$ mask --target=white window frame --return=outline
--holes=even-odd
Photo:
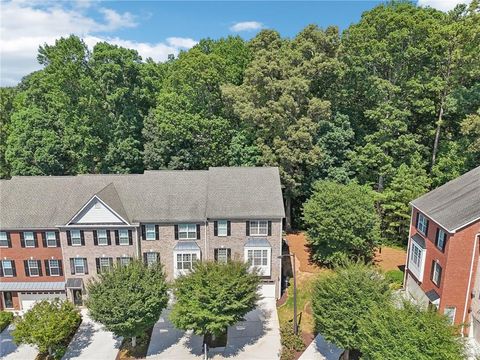
[[[442,267],[438,261],[434,261],[434,264],[432,272],[432,281],[435,285],[439,286],[439,285],[441,281],[440,274],[441,276],[441,271],[442,270],[438,269]]]
[[[55,259],[49,259],[48,262],[49,266],[50,276],[60,276],[60,265],[59,260]],[[56,269],[57,274],[52,273],[52,269]],[[52,266],[52,263],[56,263],[56,266]]]
[[[83,258],[74,258],[74,265],[75,275],[85,275],[85,261],[87,261]],[[76,269],[81,268],[82,268],[82,271],[79,271]],[[81,262],[81,265],[79,265],[80,263],[78,262]]]
[[[422,235],[426,236],[428,220],[426,216],[423,214],[419,212],[418,214],[419,214],[418,220],[417,229]]]
[[[149,251],[150,252],[146,252],[146,260],[147,266],[151,266],[157,264],[158,260],[158,254],[157,252]],[[155,259],[153,260],[148,258],[151,257],[152,257],[155,256]]]
[[[99,260],[99,268],[101,273],[112,270],[111,269],[111,258],[107,257],[100,257]],[[106,266],[105,264],[106,262]]]
[[[250,220],[249,223],[249,232],[250,236],[268,236],[268,220]],[[262,225],[264,224],[265,226]]]
[[[8,242],[8,237],[7,232],[3,231],[1,231],[0,234],[0,247],[4,247],[8,248],[9,243]]]
[[[123,266],[128,266],[130,264],[131,260],[131,258],[126,256],[123,256],[118,259],[120,259],[119,264],[120,266],[125,267]]]
[[[217,223],[217,236],[221,237],[225,237],[228,236],[228,221],[226,220],[218,220]]]
[[[423,280],[425,264],[426,254],[426,249],[423,248],[412,239],[411,242],[408,266],[408,268],[413,274],[417,279],[418,281],[422,282]]]
[[[456,314],[456,307],[452,306],[446,306],[444,310],[444,315],[450,320],[450,324],[453,325],[454,325],[455,318]]]
[[[57,242],[56,233],[51,231],[49,231],[45,233],[47,247],[57,247]],[[50,243],[50,241],[53,241],[54,243],[52,246]]]
[[[130,245],[129,234],[129,230],[125,229],[119,229],[118,231],[119,241],[119,245],[125,246],[126,245]]]
[[[97,245],[102,246],[107,246],[108,244],[108,236],[107,231],[109,230],[103,229],[99,229],[101,230],[97,230]]]
[[[145,240],[152,241],[152,240],[156,240],[156,226],[153,224],[146,224],[145,227]]]
[[[24,243],[26,248],[35,248],[35,236],[34,232],[23,232],[24,239]],[[28,245],[27,241],[31,241],[32,243],[32,245]],[[27,239],[27,235],[28,233],[28,237]]]
[[[187,223],[183,224],[178,224],[178,239],[181,240],[196,240],[197,238],[197,224]]]
[[[12,260],[2,260],[3,276],[6,277],[13,277],[13,271]],[[11,273],[9,274],[6,273],[6,269],[11,271]],[[8,263],[9,268],[4,265],[7,263]]]
[[[200,255],[200,251],[190,250],[186,250],[184,251],[174,251],[173,255],[174,269],[174,277],[179,277],[177,276],[185,275],[189,273],[193,267],[194,262],[201,261]],[[190,267],[185,268],[184,264],[190,264]],[[178,267],[179,262],[182,264],[180,270]],[[179,255],[181,258],[178,262],[179,257]]]
[[[446,235],[447,237],[446,231],[441,228],[439,228],[437,240],[436,238],[436,246],[439,250],[444,251],[445,249],[445,243]],[[439,246],[440,244],[440,240],[441,242],[441,246]]]
[[[70,235],[71,245],[74,246],[82,246],[81,237],[81,231],[76,229],[72,229],[71,231],[70,229]]]
[[[40,272],[39,271],[38,261],[36,260],[28,259],[30,260],[27,260],[29,276],[32,277],[38,277]],[[32,268],[36,270],[37,273],[36,274],[32,274]],[[31,265],[34,264],[34,266]]]
[[[271,276],[271,247],[244,247],[244,258],[246,262],[250,264],[250,269],[257,268],[261,276]],[[255,260],[259,258],[260,260],[260,264],[254,264]],[[255,255],[260,251],[260,257]],[[254,261],[250,261],[251,258]],[[265,263],[264,259],[266,261],[266,265]],[[265,256],[266,253],[266,258]]]
[[[217,262],[220,263],[226,263],[229,261],[228,256],[228,248],[217,248]]]

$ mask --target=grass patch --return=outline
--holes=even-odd
[[[137,343],[135,348],[131,348],[131,338],[124,338],[117,357],[116,360],[125,360],[142,359],[146,357],[150,341],[151,336],[153,329],[153,327],[137,338]]]
[[[0,311],[0,332],[1,332],[13,321],[14,315],[12,312],[2,311]]]
[[[390,270],[386,272],[385,273],[385,278],[391,283],[393,288],[397,289],[402,287],[403,286],[404,274],[401,270]]]

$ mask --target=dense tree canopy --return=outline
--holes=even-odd
[[[480,2],[473,0],[469,6],[461,5],[447,13],[405,2],[394,2],[378,5],[341,33],[333,26],[323,29],[309,24],[293,38],[285,38],[273,30],[262,30],[248,42],[237,36],[215,40],[203,39],[196,46],[163,63],[141,58],[136,51],[102,42],[89,49],[81,39],[71,36],[40,47],[37,58],[44,68],[28,75],[14,88],[2,88],[0,104],[0,177],[5,178],[15,175],[53,175],[87,173],[136,173],[148,169],[204,169],[210,166],[279,166],[282,180],[289,226],[301,226],[301,204],[310,196],[313,182],[322,178],[345,184],[352,180],[380,192],[378,208],[382,218],[382,236],[389,241],[405,242],[407,235],[403,221],[406,206],[412,198],[465,172],[480,164],[480,56]],[[407,180],[409,189],[403,190],[402,179],[407,179],[411,170],[422,177],[420,185]]]

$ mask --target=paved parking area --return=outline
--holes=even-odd
[[[228,329],[228,340],[226,348],[220,352],[211,351],[208,359],[268,360],[279,359],[281,348],[278,318],[274,298],[266,298],[259,301],[257,308],[246,315],[245,320]],[[147,355],[147,359],[172,359],[179,360],[202,359],[202,337],[195,335],[190,332],[184,332],[174,328],[168,319],[170,310],[166,309],[153,329],[152,336]]]
[[[122,338],[115,337],[112,333],[107,331],[99,324],[93,321],[88,315],[88,311],[84,309],[81,311],[83,320],[79,328],[73,338],[62,360],[71,360],[75,359],[90,360],[98,359],[107,360],[115,360],[121,344]]]
[[[9,325],[0,335],[0,359],[5,360],[34,360],[37,354],[38,354],[38,350],[34,347],[29,345],[23,345],[18,346],[14,343],[12,339],[11,332],[14,328],[14,325]]]

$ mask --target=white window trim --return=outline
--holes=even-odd
[[[12,260],[2,260],[3,276],[6,277],[13,277],[13,271]],[[7,275],[5,272],[5,262],[8,262],[10,265],[10,269],[12,272],[12,274],[11,275]]]
[[[70,236],[71,246],[82,246],[81,237],[81,232],[80,230],[72,229],[74,230],[70,230]],[[78,237],[79,243],[74,243],[74,239],[73,232],[78,232]],[[76,236],[75,239],[77,239]]]
[[[408,268],[413,274],[417,279],[418,281],[423,282],[424,270],[425,266],[426,254],[426,249],[424,249],[412,239],[411,242],[411,247],[409,257]],[[420,262],[419,266],[413,262],[412,257],[412,255],[413,249],[415,246],[419,251],[420,249]]]
[[[119,264],[121,266],[128,266],[131,262],[131,258],[127,256],[122,256],[118,258],[120,259]]]
[[[38,264],[38,261],[36,260],[29,259],[28,261],[27,259],[28,268],[28,272],[30,277],[39,277],[40,272]],[[32,268],[36,268],[38,274],[32,275],[31,271],[32,267],[31,268],[30,262],[34,262],[35,263],[35,267]]]
[[[197,238],[197,224],[191,223],[185,223],[181,224],[178,224],[178,239],[181,240],[196,240]],[[185,226],[187,227],[187,231],[181,231],[181,227],[183,226]],[[187,236],[186,237],[182,237],[181,235],[182,233],[186,233]],[[194,229],[195,230],[191,231],[190,227],[192,227],[192,225]],[[193,237],[190,237],[191,232],[192,233],[194,234]]]
[[[249,223],[249,232],[250,236],[268,236],[268,220],[250,220]],[[262,222],[266,222],[265,233],[260,233],[260,224]],[[257,223],[257,225],[256,227],[252,227],[252,223]],[[255,229],[256,233],[253,231],[251,230]]]
[[[425,236],[427,235],[426,232],[428,228],[428,221],[427,217],[423,214],[419,212],[419,216],[418,220],[417,229],[421,234]],[[424,227],[420,225],[425,225],[425,227]],[[422,221],[423,220],[425,221]]]
[[[229,262],[228,254],[228,250],[232,250],[228,248],[217,248],[217,262],[225,264]],[[221,261],[219,255],[220,257],[220,251],[225,251],[225,261]]]
[[[8,237],[7,232],[3,231],[1,231],[0,234],[1,238],[2,237],[1,241],[3,241],[7,244],[6,245],[2,245],[0,242],[0,248],[8,248]],[[4,239],[3,237],[4,235]]]
[[[119,235],[118,242],[119,240],[119,245],[124,246],[130,245],[129,234],[129,230],[125,229],[119,229],[118,232],[118,237]],[[122,243],[122,239],[121,232],[126,232],[126,237],[123,237],[123,239],[126,239],[126,243]]]
[[[110,271],[111,269],[111,265],[110,267],[111,262],[110,257],[103,257],[99,258],[99,264],[100,272],[102,273],[105,271]],[[106,260],[107,265],[102,264],[102,259],[104,263]]]
[[[439,250],[444,251],[445,249],[445,240],[447,236],[447,235],[446,231],[441,228],[440,227],[438,233],[438,237],[436,240],[436,246]],[[440,248],[439,244],[439,240],[442,239],[442,245]],[[442,235],[443,233],[443,237]]]
[[[228,236],[228,221],[226,220],[218,220],[217,223],[217,236],[221,237],[225,237]],[[225,232],[221,234],[220,231],[221,227],[220,226],[221,222],[223,227],[224,225],[224,228],[222,228],[222,232]],[[268,227],[268,224],[267,225]]]
[[[177,266],[177,255],[181,255],[188,254],[192,255],[195,254],[196,256],[196,261],[201,261],[201,257],[200,250],[185,250],[183,251],[174,251],[173,253],[174,277],[175,278],[179,276],[188,274],[190,270],[186,269],[178,269]],[[193,262],[192,260],[192,264],[193,266]]]
[[[99,229],[101,230],[97,230],[97,245],[100,246],[108,246],[108,235],[107,231],[110,231],[105,229]],[[104,232],[105,236],[105,237],[102,236],[101,238],[100,234],[102,232]],[[106,242],[102,243],[100,242],[100,239],[104,240]]]
[[[85,258],[74,258],[74,265],[75,275],[85,275],[85,265],[86,261]],[[77,266],[76,262],[77,260],[81,260],[82,264],[81,266],[82,268],[82,272],[78,272],[77,270]]]
[[[48,261],[50,272],[49,276],[60,276],[60,267],[59,260],[55,259],[49,259]],[[56,268],[58,270],[58,274],[52,274],[51,269],[52,271],[52,266],[53,265],[51,265],[53,261],[55,261],[57,262],[57,266],[53,268]]]
[[[271,247],[245,247],[244,250],[244,261],[248,263],[248,251],[251,250],[267,250],[267,265],[255,266],[253,265],[250,267],[251,269],[256,268],[259,270],[259,274],[262,276],[271,276],[271,266],[272,260]]]
[[[441,267],[440,263],[438,261],[434,261],[433,271],[432,276],[432,281],[436,286],[440,286],[439,285],[441,281],[441,278],[437,279],[439,280],[437,282],[435,274],[436,275],[440,276],[441,275],[441,271],[438,271],[438,267],[442,268]]]
[[[147,266],[150,266],[156,264],[159,260],[159,254],[157,252],[153,251],[152,251],[145,252],[146,256],[146,262]],[[155,263],[153,262],[149,262],[148,256],[150,254],[154,254],[156,258]]]
[[[57,244],[56,233],[51,231],[47,231],[45,234],[47,247],[54,248],[52,247],[57,247]],[[50,246],[49,241],[50,240],[54,240],[55,244]],[[49,239],[49,234],[53,234],[53,239],[51,238]]]
[[[451,323],[449,324],[453,325],[455,321],[456,311],[456,307],[452,306],[449,306],[445,307],[444,311],[444,315],[451,320]],[[448,308],[453,310],[453,313],[452,318],[449,317],[447,313]]]
[[[23,233],[24,239],[25,248],[35,248],[35,233],[33,232],[25,232]],[[27,240],[26,234],[32,234],[32,238],[30,239],[28,239],[28,241],[33,241],[33,245],[31,246],[27,245]]]
[[[145,227],[145,240],[150,241],[156,240],[156,225],[154,224],[146,224]],[[153,237],[151,238],[149,238],[149,234],[151,235],[153,232]],[[150,231],[149,229],[150,227]]]

